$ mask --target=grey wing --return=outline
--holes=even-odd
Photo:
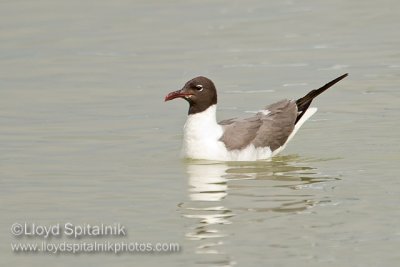
[[[262,124],[258,131],[256,136],[252,143],[253,143],[255,147],[270,147],[271,151],[273,151],[285,144],[288,138],[292,132],[295,126],[298,110],[295,101],[286,100],[282,100],[265,108],[269,111],[268,115],[262,116]]]
[[[218,124],[221,124],[224,130],[224,135],[219,139],[224,143],[228,150],[242,149],[248,146],[255,138],[260,127],[262,123],[258,115],[252,117],[243,119],[233,119],[222,121]]]
[[[224,133],[220,140],[224,143],[228,150],[242,149],[252,144],[256,147],[269,147],[273,151],[284,144],[293,130],[297,115],[297,107],[294,101],[283,100],[266,107],[266,110],[259,112],[255,116],[243,119],[233,119],[222,121],[220,123],[224,129]]]

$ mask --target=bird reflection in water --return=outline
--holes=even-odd
[[[235,228],[226,226],[232,224],[233,217],[238,216],[239,221],[261,221],[267,219],[265,212],[278,213],[303,212],[318,204],[322,204],[331,201],[326,197],[318,197],[312,192],[323,187],[321,183],[337,179],[319,175],[313,167],[305,166],[304,159],[292,155],[277,157],[269,161],[247,162],[220,162],[189,160],[185,162],[189,186],[189,200],[181,206],[184,217],[192,219],[193,223],[188,226],[186,235],[187,239],[194,241],[195,253],[200,255],[211,254],[215,256],[208,256],[205,262],[203,256],[198,263],[212,264],[219,266],[231,266],[235,264],[233,258],[224,251],[224,244],[231,234],[229,230]],[[259,219],[253,214],[260,213]]]
[[[216,229],[212,229],[211,225],[230,224],[229,218],[233,216],[232,211],[222,205],[221,201],[226,197],[228,188],[227,183],[227,179],[225,178],[227,167],[225,164],[197,162],[193,164],[193,162],[187,165],[187,172],[189,176],[189,196],[192,205],[191,205],[186,209],[192,211],[191,214],[186,214],[185,217],[199,219],[200,223],[193,233],[188,233],[187,237],[193,240],[198,240],[215,237],[222,237],[225,236]]]

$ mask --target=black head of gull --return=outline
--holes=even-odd
[[[205,111],[207,109],[211,106],[217,104],[217,95],[216,88],[213,82],[209,79],[203,76],[199,76],[190,80],[184,85],[182,89],[169,93],[165,98],[165,102],[177,98],[182,98],[186,100],[190,104],[189,110],[189,114],[194,114]]]

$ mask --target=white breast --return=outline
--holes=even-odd
[[[216,105],[212,105],[206,110],[202,112],[190,115],[189,115],[184,127],[184,137],[182,153],[184,157],[199,159],[224,160],[226,153],[226,149],[223,143],[219,141],[223,133],[223,128],[216,122]]]

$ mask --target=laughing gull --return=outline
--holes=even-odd
[[[317,108],[310,107],[312,100],[317,96],[347,76],[347,73],[310,92],[303,97],[296,100],[282,100],[268,106],[251,117],[238,119],[234,118],[217,122],[216,117],[217,93],[214,83],[208,78],[201,76],[194,78],[186,83],[182,89],[169,93],[165,98],[165,102],[177,98],[184,98],[189,104],[188,117],[184,127],[184,137],[182,153],[185,158],[228,161],[251,161],[267,159],[281,152],[303,124],[316,112]]]

